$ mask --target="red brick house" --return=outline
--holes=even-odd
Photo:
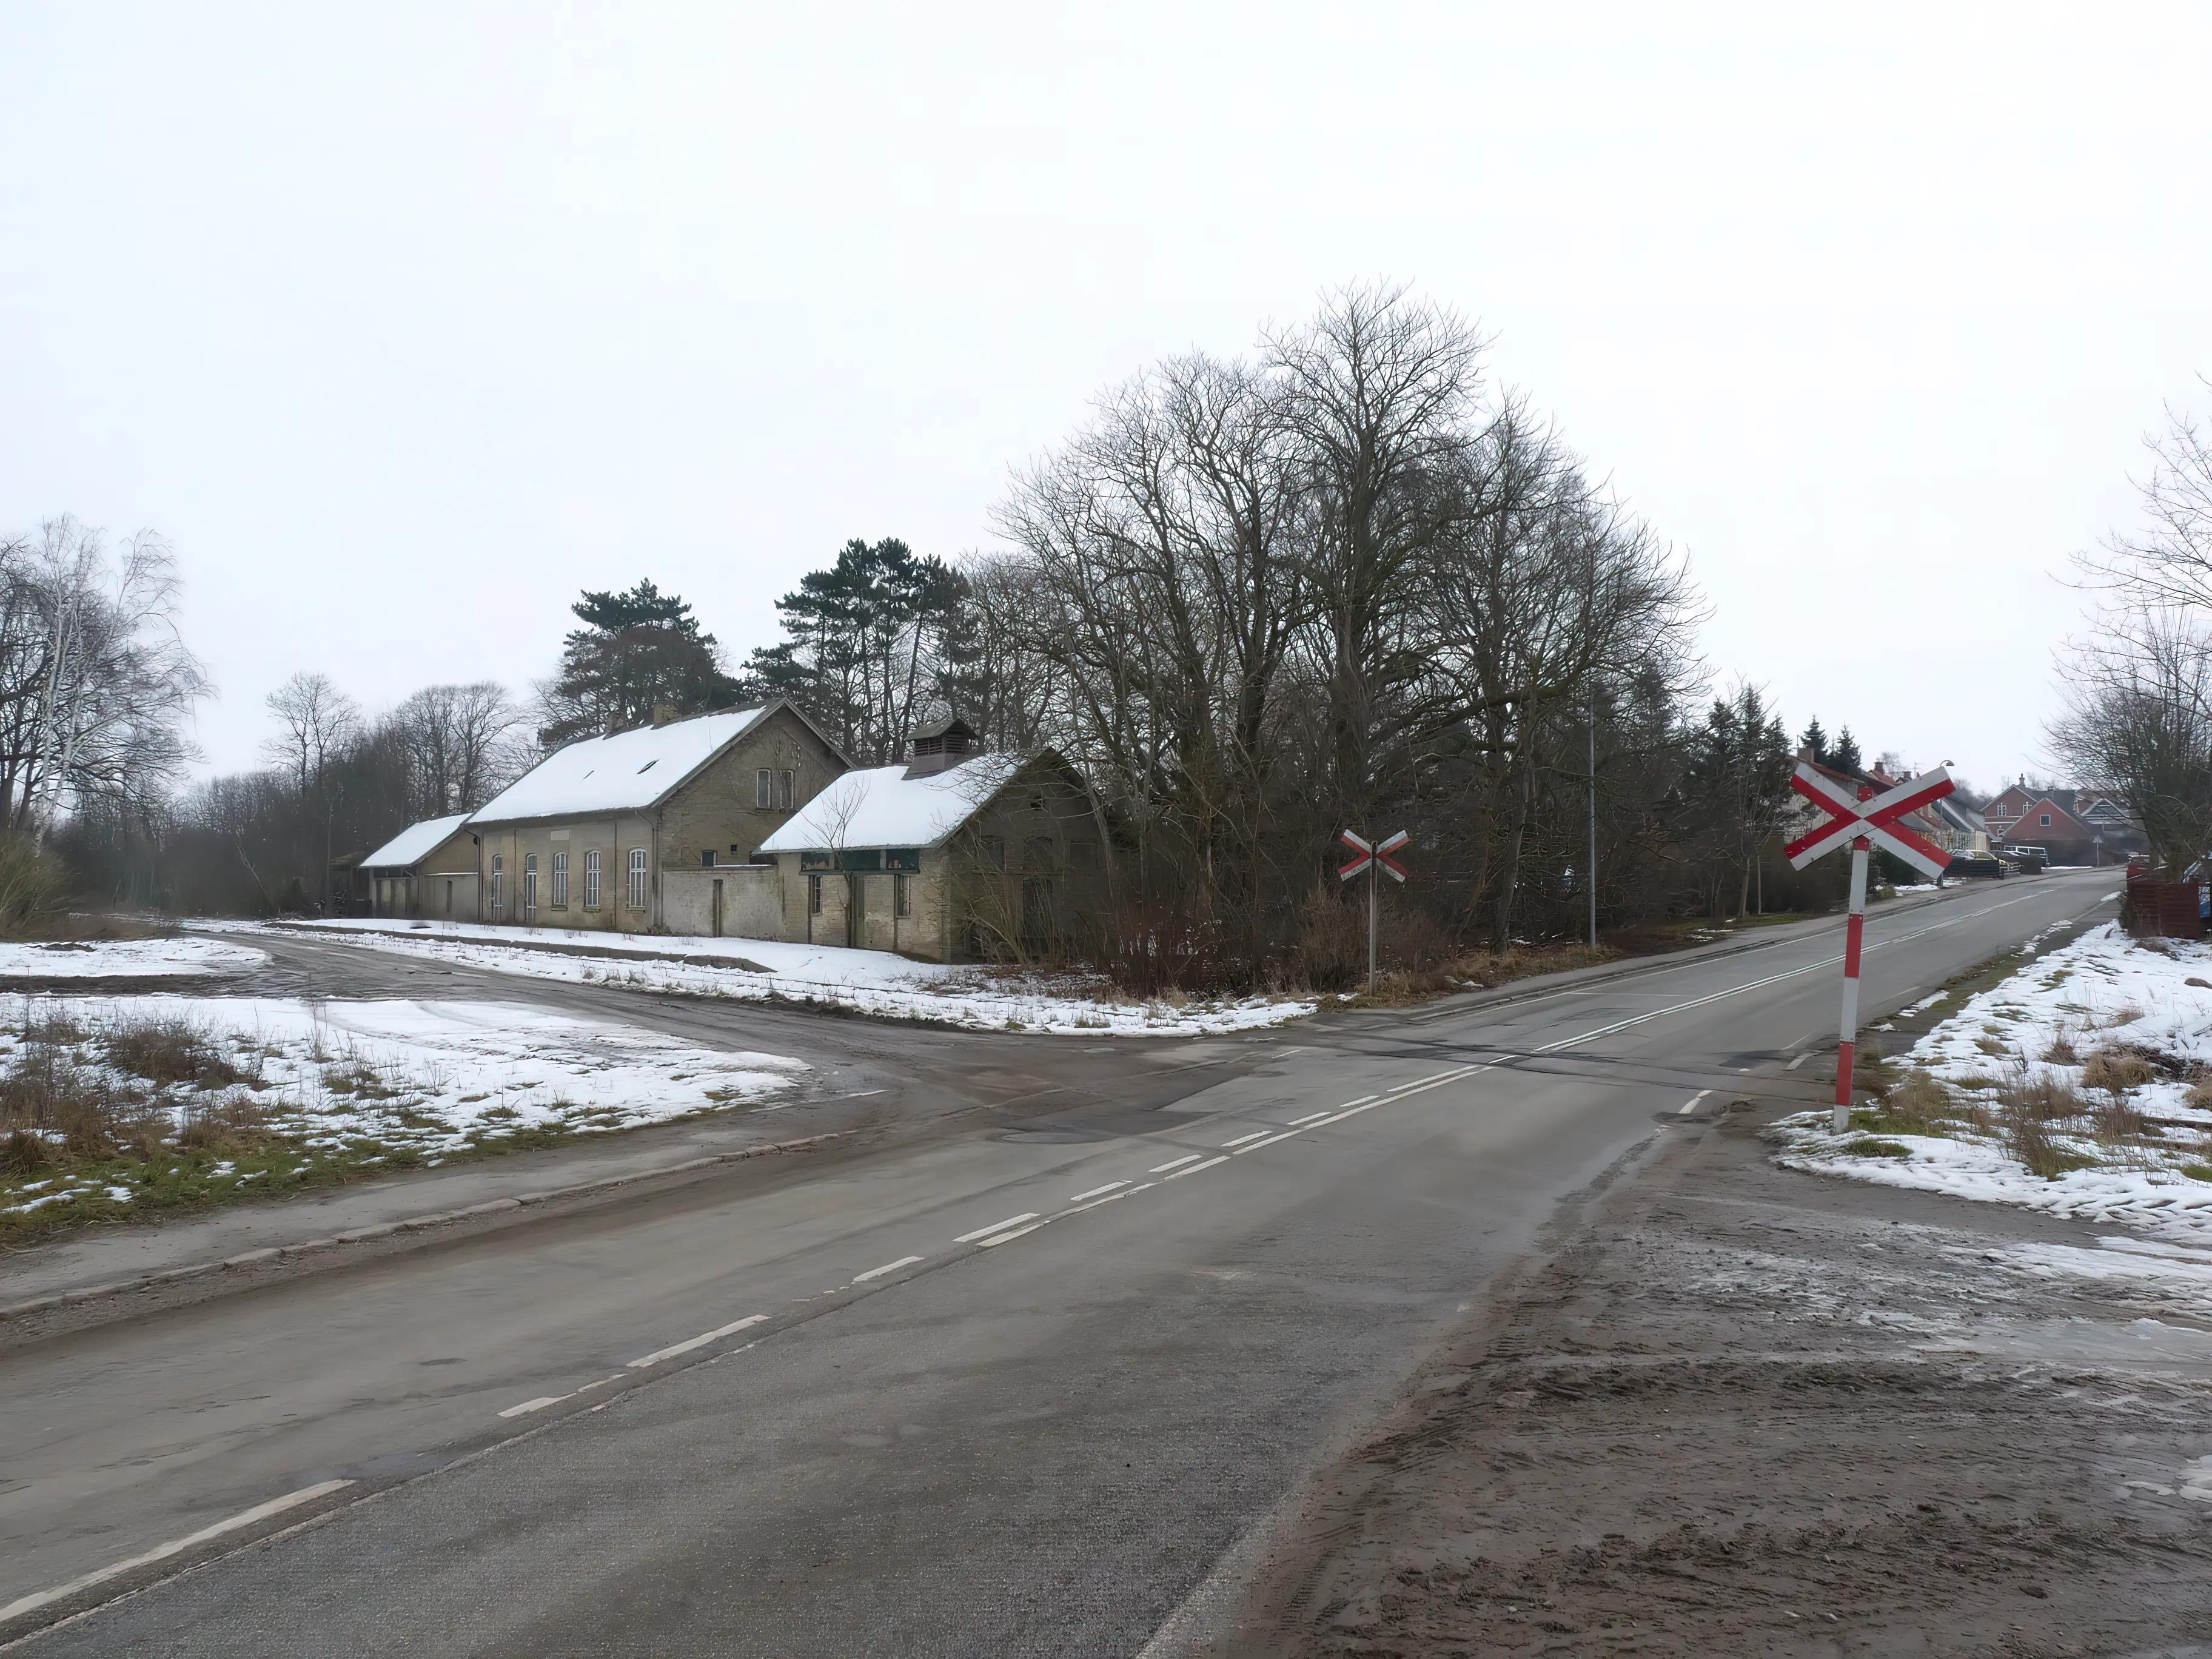
[[[2034,790],[2022,782],[2009,787],[1982,809],[1993,847],[2018,845],[2042,847],[2052,864],[2092,865],[2124,860],[2127,853],[2142,846],[2142,835],[2130,819],[2124,801],[2108,792],[2070,789]]]

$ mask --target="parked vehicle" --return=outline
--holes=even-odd
[[[2002,879],[2011,872],[2006,863],[1993,854],[1954,854],[1945,872],[1945,879],[1975,878]]]

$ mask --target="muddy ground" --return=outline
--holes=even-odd
[[[1425,1371],[1397,1414],[1313,1486],[1270,1537],[1264,1565],[1190,1651],[1221,1656],[1670,1655],[2212,1655],[2212,1261],[2116,1251],[2097,1230],[2007,1209],[1778,1170],[1757,1131],[1780,1105],[1673,1128],[1560,1222],[1552,1241]]]

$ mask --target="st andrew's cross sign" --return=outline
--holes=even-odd
[[[1408,874],[1396,859],[1408,843],[1409,833],[1402,830],[1374,843],[1347,830],[1341,834],[1340,842],[1353,855],[1339,867],[1340,879],[1347,882],[1364,872],[1370,877],[1370,959],[1369,994],[1374,994],[1377,974],[1376,960],[1379,925],[1379,877],[1385,872],[1401,884]]]
[[[1952,793],[1954,786],[1946,769],[1939,768],[1878,793],[1871,786],[1859,785],[1855,793],[1805,762],[1798,763],[1790,787],[1828,815],[1826,821],[1788,845],[1784,850],[1794,867],[1802,868],[1815,859],[1849,846],[1852,855],[1833,1128],[1839,1134],[1848,1130],[1858,999],[1858,987],[1869,852],[1876,845],[1935,879],[1948,869],[1948,854],[1901,823],[1904,817]]]

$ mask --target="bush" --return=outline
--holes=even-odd
[[[218,1053],[204,1034],[181,1019],[166,1019],[122,1027],[106,1035],[105,1047],[110,1062],[118,1069],[161,1086],[189,1082],[204,1089],[228,1087],[240,1079],[239,1070]]]
[[[0,938],[21,939],[39,932],[64,908],[69,885],[67,873],[60,860],[41,848],[32,836],[21,831],[0,836]]]

